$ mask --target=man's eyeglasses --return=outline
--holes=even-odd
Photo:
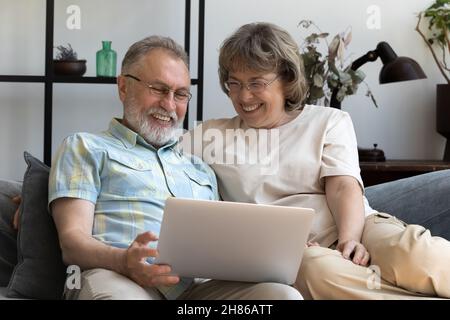
[[[246,83],[242,83],[238,81],[234,80],[229,80],[224,83],[224,85],[227,91],[232,94],[237,93],[241,91],[242,87],[244,87],[253,94],[257,94],[261,93],[270,85],[276,80],[280,77],[276,76],[275,78],[269,81],[259,80],[249,81],[251,82]]]
[[[182,103],[188,103],[192,97],[192,95],[189,91],[181,89],[179,90],[173,90],[161,84],[150,84],[143,81],[137,77],[130,74],[125,74],[124,77],[127,77],[135,80],[142,83],[143,84],[149,89],[150,94],[162,98],[166,97],[170,92],[174,92],[174,98],[175,102]]]

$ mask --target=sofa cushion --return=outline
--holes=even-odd
[[[21,194],[22,184],[18,182],[4,180],[0,180],[0,287],[4,287],[7,286],[14,268],[17,262],[17,246],[16,239],[17,235],[12,226],[12,222],[14,214],[18,206],[12,202],[11,198]]]
[[[419,224],[430,230],[432,235],[442,237],[450,241],[450,197],[448,196],[450,188],[450,170],[441,170],[372,186],[365,189],[365,193],[371,207],[381,212],[385,212],[393,215],[409,224]]]
[[[8,297],[21,297],[39,299],[61,299],[63,290],[65,278],[65,268],[63,264],[55,225],[47,207],[48,197],[48,187],[49,167],[25,151],[24,156],[28,167],[24,176],[20,209],[19,231],[17,241],[18,261],[8,286]]]
[[[6,296],[7,290],[7,288],[5,287],[1,287],[0,285],[0,300],[6,300],[9,298]]]

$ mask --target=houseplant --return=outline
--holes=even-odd
[[[434,4],[418,14],[418,21],[416,26],[416,30],[421,36],[427,45],[432,54],[433,58],[437,65],[441,73],[449,85],[450,83],[450,68],[447,64],[446,57],[446,52],[450,55],[450,0],[436,0]],[[421,19],[425,17],[428,21],[429,38],[424,34],[420,28]],[[438,53],[434,50],[438,48],[442,56],[438,57]]]
[[[332,92],[337,89],[336,99],[341,103],[345,97],[356,93],[360,84],[364,81],[365,75],[361,70],[351,70],[351,63],[347,63],[345,55],[345,50],[350,42],[352,34],[350,29],[334,36],[330,43],[327,40],[329,33],[322,32],[318,26],[311,20],[301,20],[298,25],[307,30],[312,26],[315,30],[306,37],[301,47],[301,53],[305,68],[305,75],[309,85],[309,91],[306,99],[306,103],[311,104],[323,104],[326,106],[330,106]],[[377,107],[376,101],[368,86],[366,95],[371,98],[373,104]],[[326,56],[321,53],[321,47],[325,46]]]
[[[436,127],[438,132],[447,138],[447,142],[444,153],[444,161],[450,161],[450,68],[448,64],[448,56],[450,53],[450,0],[436,0],[433,4],[423,11],[418,14],[418,21],[416,26],[416,30],[425,42],[431,53],[433,58],[437,65],[440,72],[447,82],[446,84],[437,84],[436,107]],[[422,18],[426,19],[428,23],[428,30],[427,35],[420,29]]]
[[[53,70],[56,75],[65,75],[82,76],[86,71],[86,60],[80,60],[77,58],[77,54],[73,49],[69,43],[67,46],[60,45],[55,48],[58,50],[56,57],[53,61]]]
[[[322,32],[319,27],[310,20],[303,20],[298,24],[306,30],[312,26],[316,30],[306,37],[301,47],[301,54],[305,68],[305,75],[309,85],[309,89],[306,100],[307,104],[321,104],[340,109],[340,104],[346,96],[355,94],[360,84],[364,82],[365,74],[360,70],[352,70],[352,62],[346,62],[345,51],[352,38],[351,28],[342,33],[335,35],[330,44],[327,40],[329,33]],[[376,143],[373,149],[366,149],[358,148],[358,153],[360,161],[385,161],[384,151],[376,148]],[[366,83],[367,91],[366,95],[370,98],[375,107],[378,107],[375,98]],[[321,44],[325,44],[327,55],[322,55],[319,48]]]

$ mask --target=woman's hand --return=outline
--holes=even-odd
[[[337,250],[341,251],[344,258],[350,260],[354,263],[358,265],[364,266],[368,266],[370,258],[370,254],[369,253],[362,243],[354,240],[348,240],[344,241],[339,241],[337,246]]]
[[[358,265],[367,266],[370,258],[370,256],[366,248],[361,244],[360,239],[361,239],[365,221],[365,211],[362,190],[357,180],[350,176],[327,176],[325,186],[327,203],[334,217],[338,231],[338,237],[339,241],[337,246],[337,250],[341,251],[344,258],[349,260]]]

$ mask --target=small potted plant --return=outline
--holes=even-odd
[[[83,59],[78,61],[77,54],[73,49],[69,43],[67,46],[60,45],[55,48],[58,50],[56,57],[53,61],[53,68],[55,75],[63,75],[82,76],[86,71],[86,60]]]
[[[361,70],[351,70],[351,63],[345,65],[345,50],[351,40],[351,30],[335,35],[330,44],[327,40],[329,33],[322,32],[316,24],[310,20],[302,20],[299,24],[302,28],[307,29],[313,26],[316,30],[306,37],[301,47],[301,53],[305,68],[305,73],[309,86],[309,91],[306,99],[306,103],[311,104],[322,104],[326,106],[330,106],[333,90],[338,89],[336,96],[337,101],[342,102],[345,97],[356,93],[360,84],[364,81],[365,75]],[[368,86],[366,96],[370,97],[374,105],[377,107],[376,101]],[[321,42],[325,42],[325,49],[328,53],[324,56],[320,51]]]
[[[437,65],[440,72],[447,82],[446,84],[437,84],[436,107],[436,124],[438,132],[447,138],[447,142],[444,154],[444,161],[450,161],[450,67],[448,63],[450,52],[450,0],[436,0],[433,4],[426,9],[418,14],[418,21],[415,29],[420,35],[425,42],[431,53],[433,58]],[[428,20],[428,37],[424,34],[420,28],[422,17]]]

